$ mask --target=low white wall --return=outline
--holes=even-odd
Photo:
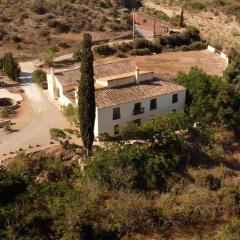
[[[225,59],[226,61],[226,68],[228,66],[229,62],[229,58],[225,53],[221,52],[221,55],[220,53],[221,58]]]
[[[225,60],[226,60],[226,63],[225,70],[228,66],[229,62],[229,58],[225,53],[221,52],[220,55],[221,58]],[[207,50],[212,53],[217,53],[217,49],[209,45],[208,46]]]
[[[207,50],[210,52],[215,53],[216,49],[213,47],[209,45],[208,46]]]

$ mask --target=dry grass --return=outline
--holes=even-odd
[[[102,3],[110,2],[103,0],[100,5],[97,1],[90,0],[88,1],[83,0],[79,1],[61,0],[63,1],[53,0],[32,0],[28,1],[24,0],[13,1],[5,0],[0,0],[0,57],[4,52],[11,51],[19,58],[27,58],[36,57],[47,48],[53,46],[58,46],[61,50],[60,54],[64,54],[67,52],[71,52],[81,39],[83,33],[87,31],[92,33],[94,41],[113,39],[122,35],[126,35],[131,25],[128,24],[130,13],[123,13],[121,5],[114,9],[112,5]]]
[[[213,44],[219,44],[223,46],[225,51],[227,51],[237,44],[239,44],[240,38],[239,34],[236,34],[236,29],[240,29],[240,23],[236,20],[234,16],[229,15],[229,16],[222,14],[220,10],[215,12],[206,11],[202,11],[190,12],[185,10],[185,20],[188,25],[192,25],[197,27],[201,32],[204,38],[211,42]],[[157,10],[160,10],[166,13],[171,17],[176,16],[174,15],[180,14],[180,7],[175,5],[169,5],[163,4],[161,5],[155,4],[153,0],[145,0],[145,6],[148,7],[153,8]]]
[[[221,75],[226,65],[225,60],[221,59],[219,55],[210,53],[205,50],[201,51],[179,52],[168,53],[164,53],[156,55],[140,57],[133,57],[133,59],[139,67],[145,70],[153,71],[157,74],[168,73],[172,74],[176,74],[180,71],[187,72],[193,67],[197,66],[205,71],[210,74],[214,74]]]

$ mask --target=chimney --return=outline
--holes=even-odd
[[[51,77],[51,81],[54,81],[54,70],[55,69],[51,68],[51,73],[50,71]]]
[[[140,69],[137,67],[135,71],[135,75],[136,83],[138,84],[139,83]]]

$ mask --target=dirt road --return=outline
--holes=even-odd
[[[52,128],[65,128],[69,126],[67,122],[61,113],[54,104],[49,101],[47,97],[42,91],[36,84],[32,82],[31,77],[31,73],[34,69],[34,65],[27,63],[22,63],[21,65],[22,71],[21,76],[22,88],[24,92],[24,97],[28,107],[26,111],[29,112],[24,114],[29,117],[25,122],[23,126],[18,129],[17,125],[12,127],[17,131],[13,132],[14,133],[0,135],[0,160],[7,157],[11,156],[10,152],[14,152],[19,150],[19,148],[28,149],[32,146],[32,147],[36,147],[36,145],[49,146],[50,142],[49,129]]]

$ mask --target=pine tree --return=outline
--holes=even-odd
[[[80,130],[83,143],[87,156],[90,150],[91,150],[94,139],[94,134],[95,112],[95,95],[94,78],[94,74],[93,65],[94,57],[91,49],[92,47],[92,39],[90,34],[84,34],[82,43],[81,66],[81,76],[79,84],[78,93],[79,120],[80,126]]]
[[[6,53],[2,59],[2,66],[3,70],[10,79],[16,82],[19,80],[20,70],[21,72],[20,67],[16,60],[13,57],[12,53]]]

